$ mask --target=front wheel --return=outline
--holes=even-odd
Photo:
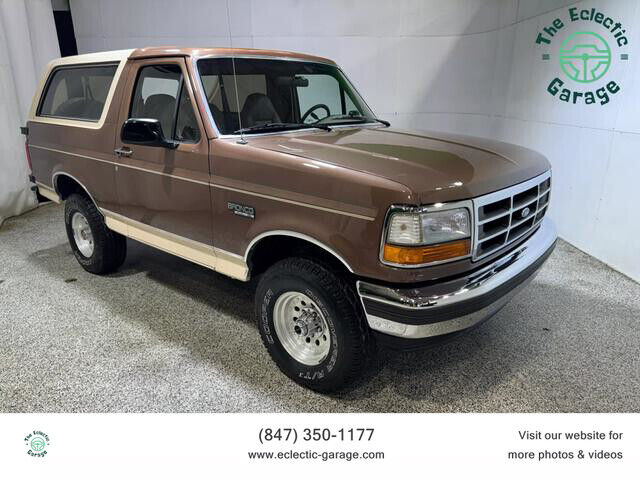
[[[339,390],[347,386],[360,376],[366,363],[371,341],[364,317],[353,288],[328,268],[311,260],[300,258],[289,258],[276,263],[262,277],[256,290],[256,314],[262,340],[274,361],[284,373],[298,383],[315,390],[326,392]]]

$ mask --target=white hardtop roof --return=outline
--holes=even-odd
[[[105,62],[126,60],[135,49],[122,50],[106,51],[72,56],[62,57],[51,61],[49,67],[51,68],[63,65],[94,63],[103,63]]]

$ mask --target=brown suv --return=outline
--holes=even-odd
[[[398,130],[376,117],[338,66],[329,59],[286,52],[237,49],[149,48],[69,57],[51,62],[36,93],[26,129],[28,153],[39,192],[55,202],[65,201],[65,223],[69,240],[78,262],[89,272],[101,274],[114,271],[125,261],[127,236],[242,281],[259,277],[254,308],[264,345],[283,372],[301,384],[320,391],[336,390],[358,377],[375,342],[412,348],[475,325],[492,315],[532,278],[556,245],[555,227],[545,216],[550,201],[550,164],[538,153],[509,144],[456,135]]]

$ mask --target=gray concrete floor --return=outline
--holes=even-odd
[[[489,322],[445,345],[415,353],[382,352],[355,389],[339,396],[320,395],[302,388],[285,378],[270,360],[259,339],[252,315],[252,287],[130,240],[127,262],[118,273],[104,277],[87,274],[76,262],[67,243],[61,206],[47,205],[20,217],[9,219],[0,229],[0,412],[176,412],[193,411],[216,412],[342,412],[595,412],[640,411],[640,286],[562,241],[535,281]]]

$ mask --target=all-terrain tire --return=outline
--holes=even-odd
[[[68,239],[75,257],[80,264],[86,271],[96,274],[104,274],[112,272],[119,268],[126,258],[126,238],[122,235],[109,229],[106,225],[103,216],[88,196],[80,194],[72,194],[65,200],[65,223]],[[93,251],[90,256],[85,256],[79,249],[74,238],[72,227],[72,218],[76,212],[82,214],[89,225],[93,239]]]
[[[272,358],[284,374],[303,386],[322,392],[332,392],[344,389],[361,375],[373,350],[372,345],[373,341],[354,287],[327,266],[307,258],[289,258],[278,262],[268,269],[261,278],[256,289],[255,308],[260,333],[264,344]],[[318,364],[312,366],[298,361],[288,353],[277,334],[274,322],[274,307],[279,297],[288,292],[301,292],[315,303],[323,315],[330,333],[330,347],[325,359]]]

